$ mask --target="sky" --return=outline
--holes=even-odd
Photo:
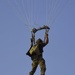
[[[31,69],[31,65],[32,61],[31,61],[30,57],[27,56],[26,53],[28,50],[30,46],[30,44],[31,32],[30,32],[33,27],[41,27],[45,24],[46,24],[50,27],[49,36],[49,43],[44,49],[44,51],[43,56],[46,62],[46,68],[47,66],[46,75],[75,75],[75,0],[55,0],[20,0],[0,0],[0,75],[28,75]],[[36,39],[40,37],[41,38],[43,39],[45,30],[43,30],[36,33]],[[40,68],[38,65],[37,71],[36,69],[35,75],[40,75]]]

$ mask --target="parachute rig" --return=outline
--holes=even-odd
[[[47,25],[45,25],[39,28],[33,28],[31,32],[32,38],[31,38],[33,42],[34,45],[35,43],[35,34],[37,31],[45,29],[45,34],[47,34],[50,29]]]

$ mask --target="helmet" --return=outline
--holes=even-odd
[[[36,43],[39,44],[43,42],[40,38],[36,40]]]

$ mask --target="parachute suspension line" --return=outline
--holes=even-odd
[[[33,18],[34,22],[32,23],[36,26],[41,26],[38,24],[37,23],[37,2],[34,0],[33,5]],[[34,16],[35,14],[36,16]]]
[[[51,25],[53,25],[53,23],[55,20],[56,16],[58,16],[58,12],[61,11],[59,9],[61,6],[61,1],[59,0],[58,1],[54,10],[53,9],[52,21],[50,24]],[[55,13],[54,14],[54,12],[55,12]]]
[[[24,2],[24,0],[22,0],[22,6],[24,10],[25,14],[25,18],[27,22],[26,23],[24,22],[26,25],[30,26],[30,19],[29,15],[28,11],[29,13],[28,7],[30,7],[26,4],[30,3],[28,1]]]
[[[33,1],[33,2],[31,1],[32,8],[31,19],[33,25],[34,25],[34,0]]]
[[[34,15],[36,11],[34,11],[36,9],[36,5],[37,4],[35,0],[34,1],[30,1],[30,2],[28,1],[26,2],[25,6],[26,6],[25,8],[25,10],[27,9],[30,8],[30,10],[25,11],[25,13],[27,13],[27,15],[25,15],[27,19],[27,21],[29,21],[28,24],[27,23],[25,23],[25,26],[28,26],[29,30],[31,31],[33,27],[33,25],[37,25],[35,24],[34,19],[36,20],[35,18]],[[23,7],[24,7],[24,4],[23,4]],[[34,7],[34,4],[35,4],[35,7]],[[26,5],[29,5],[29,6]],[[27,7],[29,7],[27,8]],[[30,12],[28,13],[28,12]],[[32,24],[34,24],[32,25]],[[23,3],[23,2],[22,2]],[[30,13],[30,14],[29,13]],[[28,15],[29,14],[29,15]],[[27,17],[28,17],[28,18]]]
[[[18,12],[18,11],[23,19],[23,22],[24,22],[24,19],[25,17],[24,16],[26,15],[23,12],[22,8],[20,7],[21,5],[20,2],[17,1],[17,0],[14,1],[14,6]],[[19,6],[20,5],[20,6]]]
[[[34,14],[35,16],[36,15],[35,17],[34,15],[34,21],[34,25],[39,26],[37,23],[37,7],[37,2],[34,0]]]
[[[36,7],[36,1],[34,0],[33,5],[33,15],[34,23],[32,24],[36,25],[36,20],[34,14],[35,16],[35,12],[37,16],[36,9],[35,11]]]
[[[25,4],[24,0],[22,0],[22,5],[24,12],[25,16],[25,20],[24,18],[25,22],[24,22],[26,25],[29,24],[28,21],[28,16],[25,10]]]
[[[56,5],[57,7],[55,8],[55,11],[56,13],[53,14],[53,19],[51,23],[49,23],[51,27],[55,21],[58,16],[61,14],[62,11],[62,12],[64,7],[66,6],[66,4],[69,2],[69,0],[66,0],[65,2],[62,3],[60,0],[59,3],[57,3],[57,5]],[[59,10],[60,7],[60,10]],[[58,6],[57,5],[58,5]],[[57,10],[58,10],[58,11]]]
[[[49,14],[51,17],[52,7],[53,9],[52,4],[53,6],[52,1],[52,0],[44,2],[47,4],[45,4],[46,6],[46,23],[48,26],[48,21],[52,22],[51,21],[49,18]]]
[[[53,4],[52,0],[50,0],[47,5],[49,5],[48,8],[48,18],[47,16],[48,20],[50,20],[49,22],[51,22],[51,18],[52,15],[51,14],[53,6],[52,2]],[[47,24],[48,26],[48,21],[47,20]],[[50,16],[50,19],[49,18]]]
[[[29,13],[30,18],[29,16],[29,20],[30,24],[29,22],[28,27],[30,28],[30,32],[33,28],[34,20],[34,13],[33,15],[34,11],[34,2],[32,1],[31,0],[29,5],[31,6],[29,6],[30,10],[29,9],[30,15]]]
[[[48,11],[49,5],[49,1],[45,0],[45,16],[46,20],[45,18],[46,22],[45,24],[48,25],[48,17],[49,19],[48,14],[49,9]]]
[[[26,16],[28,23],[27,23],[30,27],[31,22],[30,24],[30,17],[31,17],[29,13],[30,12],[31,14],[30,10],[27,10],[31,7],[27,5],[29,4],[30,5],[28,0],[25,4],[25,6],[26,14],[25,12]]]
[[[38,17],[38,13],[37,9],[38,11],[37,4],[38,6],[37,2],[39,1],[34,0],[34,5],[33,3],[34,7],[33,5],[34,9],[33,12],[35,13],[33,14],[37,16],[34,16],[34,25],[38,27],[40,26],[37,22],[38,20],[37,15]]]
[[[7,0],[6,0],[8,4],[9,4],[12,9],[15,9],[15,12],[13,13],[17,13],[16,16],[23,22],[24,22],[23,19],[24,21],[23,17],[24,18],[21,14],[17,9],[14,3],[14,2]],[[10,5],[10,3],[11,3],[11,4]],[[14,5],[14,6],[13,7],[13,5]],[[19,15],[19,16],[18,17],[18,15]]]
[[[49,5],[50,5],[49,8],[48,14],[50,22],[49,20],[50,24],[51,22],[51,18],[52,14],[51,16],[53,6],[52,2],[53,4],[52,0],[50,0]]]
[[[25,26],[27,26],[30,31],[32,30],[33,26],[30,24],[30,18],[28,14],[29,14],[27,9],[28,9],[28,6],[27,5],[29,2],[28,1],[26,3],[24,2],[24,0],[22,0],[22,5],[23,5],[23,8],[25,13],[25,18],[27,22],[25,23]],[[25,4],[24,3],[25,3]]]
[[[27,13],[26,17],[28,22],[27,24],[25,23],[25,26],[27,26],[29,30],[32,31],[33,28],[33,25],[31,24],[31,22],[30,22],[32,18],[31,18],[33,15],[32,15],[32,12],[31,9],[33,4],[31,5],[31,1],[30,4],[29,4],[30,6],[27,6],[28,3],[29,3],[29,2],[26,3],[26,7],[28,7],[28,8],[24,8],[27,9],[30,8],[29,12],[30,12],[30,14],[28,13],[28,10],[26,10],[26,12],[25,13]],[[35,35],[31,31],[32,37]],[[31,16],[29,17],[29,16]],[[28,15],[29,14],[29,15]],[[33,38],[34,39],[34,38]]]
[[[25,8],[24,4],[25,4],[24,0],[22,0],[21,2],[20,0],[20,5],[21,3],[20,7],[23,12],[22,11],[24,19],[24,23],[28,22],[27,17],[25,13]]]
[[[47,13],[48,11],[47,10],[48,6],[47,3],[48,5],[47,0],[45,0],[45,18],[46,22],[45,20],[45,25],[47,25],[47,20],[48,16]]]
[[[53,22],[55,21],[57,17],[61,14],[63,10],[69,1],[70,0],[66,0],[65,2],[60,9],[62,10],[58,11],[58,13],[55,18]],[[61,2],[61,4],[62,4],[62,3]]]
[[[32,2],[34,2],[30,0],[28,3],[29,6],[28,7],[30,10],[27,11],[30,12],[29,15],[29,25],[32,25],[32,21],[33,13],[33,8],[32,4],[33,6]]]
[[[46,0],[45,4],[46,2],[46,26],[47,24],[47,17],[48,19],[47,12],[47,7],[48,9],[47,4],[48,4]]]
[[[31,25],[25,23],[25,27],[26,25],[31,32],[34,27]]]
[[[30,19],[32,26],[34,23],[34,1],[30,1]]]
[[[30,10],[29,13],[30,11],[29,17],[30,15],[30,25],[31,23],[31,18],[32,10],[31,12],[32,9],[31,0],[30,1],[30,5],[29,6]]]
[[[30,1],[29,8],[30,8],[29,13],[30,11],[29,17],[30,15],[30,22],[29,20],[31,26],[32,25],[33,27],[34,23],[34,0],[32,1]]]
[[[54,4],[53,2],[54,7],[52,8],[51,13],[53,15],[50,15],[51,18],[50,27],[52,22],[54,19],[55,14],[54,16],[55,12],[57,14],[55,11],[55,10],[59,3],[59,0],[57,2],[56,0]]]
[[[51,24],[52,20],[53,22],[54,13],[57,13],[55,12],[57,5],[58,7],[59,1],[60,0],[56,1],[56,0],[53,2],[51,2],[51,9],[48,14],[50,19],[48,20],[48,24]],[[50,20],[50,21],[49,22],[49,20]]]

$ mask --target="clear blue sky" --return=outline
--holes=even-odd
[[[26,57],[26,53],[30,46],[30,41],[31,35],[30,31],[31,27],[39,27],[44,25],[42,24],[48,24],[51,28],[51,30],[49,32],[49,43],[44,49],[44,57],[46,61],[47,71],[46,70],[46,75],[75,75],[75,0],[0,0],[0,75],[28,75],[28,74],[31,69],[31,60],[27,55]],[[39,31],[41,32],[36,33],[36,38],[40,37],[41,38],[43,39],[44,33],[44,31]],[[39,65],[35,74],[36,75],[40,75],[40,70]],[[30,26],[26,26],[26,24],[29,25],[31,25]],[[30,27],[30,29],[28,28],[29,27]]]

